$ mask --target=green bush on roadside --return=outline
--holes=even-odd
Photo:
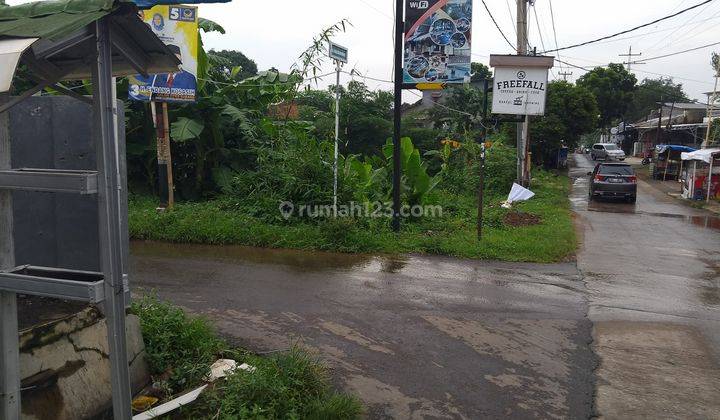
[[[204,395],[193,411],[193,415],[199,415],[204,412],[213,412],[217,418],[250,419],[354,419],[359,417],[362,411],[361,403],[354,397],[334,392],[331,387],[327,369],[317,360],[297,348],[292,348],[289,352],[267,358],[249,357],[246,362],[257,369],[253,372],[239,371]]]
[[[224,342],[218,338],[209,323],[204,318],[187,316],[181,308],[153,297],[146,296],[133,302],[132,311],[139,316],[142,334],[145,342],[148,365],[153,376],[168,374],[164,384],[166,392],[170,395],[200,383],[219,353],[227,348]]]
[[[242,350],[231,349],[216,334],[206,318],[187,315],[181,308],[152,296],[145,296],[133,302],[132,311],[139,317],[146,348],[148,364],[157,384],[164,388],[168,398],[202,384],[212,363],[220,357],[234,358],[239,364],[246,363],[256,368],[251,372],[239,369],[225,379],[216,382],[202,394],[200,399],[180,411],[179,418],[288,419],[354,419],[359,417],[363,408],[357,398],[335,392],[332,388],[327,370],[321,362],[298,347],[293,347],[289,352],[267,357],[253,356]],[[167,378],[158,382],[157,377]]]

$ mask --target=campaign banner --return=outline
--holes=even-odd
[[[146,77],[139,75],[129,77],[129,98],[140,101],[177,102],[194,102],[196,98],[198,57],[198,25],[197,6],[177,6],[159,5],[147,10],[140,10],[140,17],[177,57],[181,62],[176,72],[160,74],[151,74]]]
[[[132,0],[138,7],[143,8],[149,8],[153,7],[157,5],[166,5],[189,4],[212,3],[226,3],[232,0]]]
[[[495,67],[494,78],[492,112],[496,114],[527,115],[544,115],[548,80],[548,69],[535,67]]]
[[[403,83],[408,84],[428,83],[449,84],[469,83],[471,75],[471,39],[472,17],[472,0],[406,0],[405,15],[404,70]]]

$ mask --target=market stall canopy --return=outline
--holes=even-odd
[[[681,157],[683,161],[684,160],[691,160],[702,161],[709,164],[716,157],[720,156],[720,148],[709,148],[707,149],[702,149],[687,153],[682,153]]]
[[[687,146],[681,145],[671,145],[663,144],[661,145],[657,145],[656,148],[657,153],[661,154],[666,152],[668,150],[676,152],[683,152],[687,153],[695,151],[696,149]]]
[[[232,0],[186,0],[182,1],[178,0],[133,0],[139,7],[144,9],[152,7],[156,5],[167,5],[190,4],[217,3],[226,3]]]
[[[62,80],[87,79],[91,78],[89,62],[95,52],[95,39],[93,23],[108,15],[112,42],[113,76],[167,72],[176,69],[179,63],[178,59],[137,15],[138,10],[134,3],[127,0],[54,0],[28,3],[15,6],[0,6],[0,51],[3,67],[0,73],[0,91],[7,91],[19,61],[24,63],[35,77],[51,85]]]

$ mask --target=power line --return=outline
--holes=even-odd
[[[711,5],[709,4],[702,9],[697,13],[685,21],[683,25],[679,27],[668,35],[660,39],[647,49],[646,47],[646,51],[651,51],[653,50],[664,41],[669,41],[671,37],[682,29],[686,28],[708,8]]]
[[[634,72],[645,73],[652,75],[664,77],[691,82],[708,85],[712,85],[712,83],[705,81],[695,79],[691,79],[673,75],[653,72],[645,70],[634,70]],[[593,69],[586,67],[581,66],[565,61],[561,61],[566,65],[589,73]],[[569,57],[569,58],[578,60],[585,61],[598,64],[594,68],[601,67],[608,67],[608,64],[604,64],[598,61],[590,60],[574,57]]]
[[[591,44],[631,32],[649,26],[653,25],[662,21],[667,20],[714,1],[715,0],[705,0],[705,1],[675,13],[635,27],[617,33],[592,40],[552,50],[543,51],[542,54],[561,51]]]
[[[612,39],[600,42],[598,44],[604,44],[623,41],[626,40],[640,38],[650,35],[659,33],[666,32],[681,28],[686,27],[686,24],[682,24],[680,25],[666,28],[662,29],[629,36],[620,38]],[[715,16],[713,17],[707,18],[697,22],[702,23],[709,21],[719,19]],[[669,35],[668,36],[672,35],[672,33]]]
[[[533,4],[533,10],[540,39],[543,50],[547,49],[546,48],[544,42],[542,31],[540,25],[536,7],[537,7],[536,4]],[[551,67],[551,69],[549,69],[554,80],[555,76],[555,75]]]
[[[516,46],[511,43],[500,27],[492,14],[489,9],[485,1],[486,0],[481,0],[489,16],[493,23],[504,39],[513,50],[517,51]]]
[[[713,43],[697,47],[685,50],[654,57],[649,58],[645,58],[644,61],[648,61],[660,59],[669,57],[681,54],[698,50],[711,47],[716,45],[720,45],[720,42],[716,42],[714,43]],[[633,62],[634,65],[637,62]]]
[[[394,19],[393,17],[386,13],[382,11],[367,1],[365,0],[359,0],[363,3],[378,13],[388,18],[389,19]]]
[[[552,0],[549,0],[550,11],[551,13],[551,18],[553,33],[556,50],[556,51],[560,51],[556,48],[558,48],[557,34],[554,16],[554,12],[552,4]],[[560,58],[560,54],[558,53],[557,55],[559,59]],[[562,68],[561,66],[561,70],[563,70]]]
[[[509,15],[511,19],[511,27],[513,28],[513,32],[517,37],[517,30],[515,26],[515,19],[513,15],[512,10],[510,6],[509,0],[506,0],[506,4],[508,9]]]

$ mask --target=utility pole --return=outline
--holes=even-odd
[[[638,53],[634,54],[632,52],[632,46],[630,46],[627,54],[619,54],[620,57],[627,57],[627,61],[622,63],[626,65],[627,65],[627,70],[631,72],[631,68],[632,64],[645,64],[647,63],[641,62],[637,62],[633,61],[633,57],[637,57],[642,56],[642,53]]]
[[[402,95],[403,71],[403,64],[402,59],[403,55],[404,31],[404,0],[396,0],[395,23],[394,68],[394,121],[393,144],[393,209],[392,228],[394,232],[399,232],[400,228],[401,186],[401,163],[400,159],[401,147],[401,117]]]
[[[714,143],[714,139],[711,140],[710,136],[713,125],[712,111],[715,109],[715,102],[718,98],[718,80],[720,77],[720,59],[716,58],[718,56],[713,56],[713,69],[715,70],[714,85],[713,91],[710,93],[708,93],[707,116],[708,122],[705,139],[701,147],[706,148],[710,147],[711,143]]]
[[[528,144],[529,116],[525,115],[525,121],[516,125],[517,135],[517,180],[519,185],[527,186],[527,166]],[[518,55],[526,55],[528,42],[527,35],[527,8],[528,0],[517,0],[517,36],[516,47]]]
[[[559,74],[557,75],[563,76],[564,81],[567,81],[567,77],[573,75],[573,72],[561,71],[557,73]]]

